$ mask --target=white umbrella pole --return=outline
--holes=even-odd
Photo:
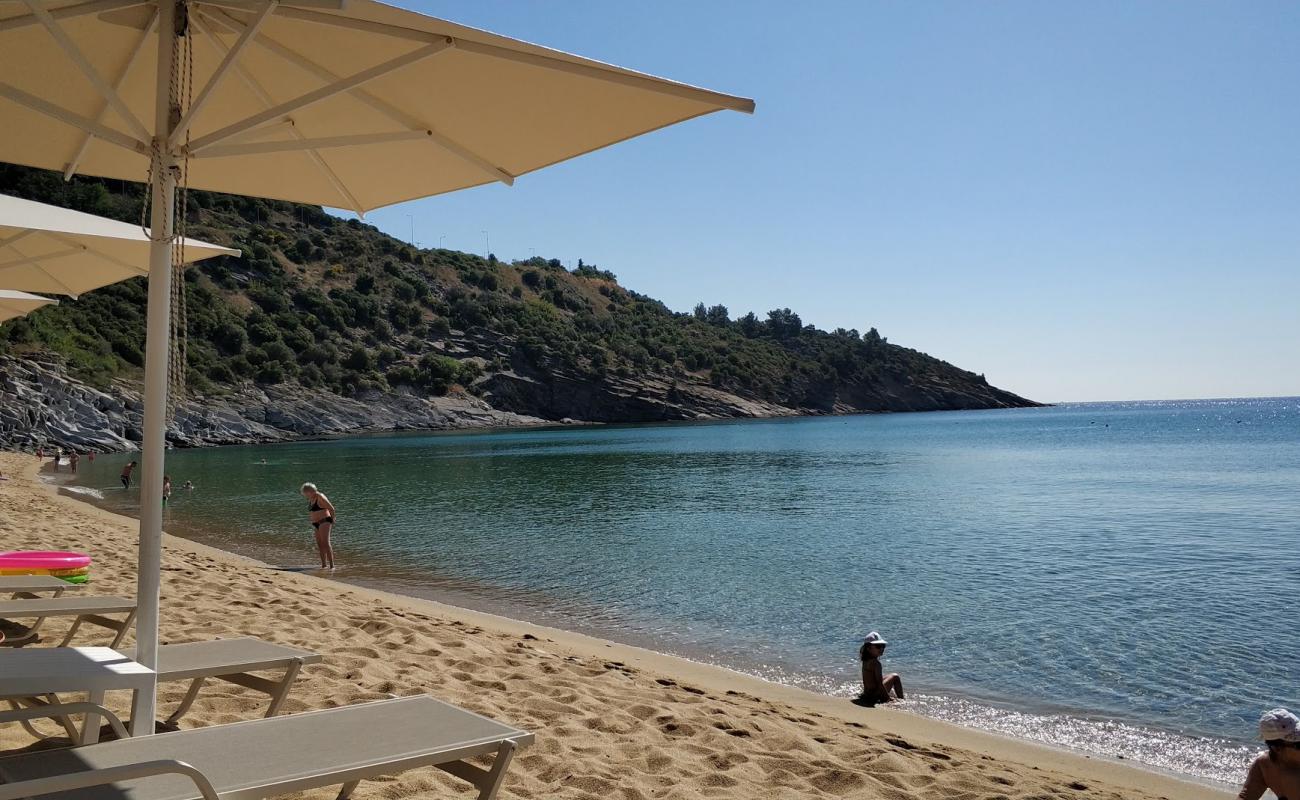
[[[161,564],[162,504],[171,307],[173,213],[176,182],[175,159],[165,146],[179,113],[174,110],[172,70],[176,29],[176,4],[171,0],[159,2],[158,36],[157,93],[154,144],[161,151],[153,165],[151,177],[151,234],[145,377],[145,402],[141,456],[141,502],[137,585],[136,660],[152,670],[157,667]],[[131,734],[135,736],[152,733],[156,712],[156,680],[151,690],[138,692],[133,708]]]

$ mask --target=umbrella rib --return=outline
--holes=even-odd
[[[56,20],[64,20],[86,15],[138,6],[147,4],[141,0],[94,0],[89,2],[57,9],[47,12]],[[39,18],[32,14],[0,20],[0,32],[41,24]]]
[[[15,246],[12,250],[19,255],[18,259],[5,262],[0,262],[0,271],[15,269],[20,267],[32,265],[43,259],[49,259],[51,260],[83,252],[84,248],[78,247],[70,249],[57,251],[45,255],[28,257],[24,255]]]
[[[97,247],[80,243],[61,234],[51,232],[49,235],[56,240],[70,246],[78,246],[115,265],[141,276],[148,274],[148,267],[143,268],[118,258]]]
[[[352,209],[360,216],[364,215],[362,205],[319,153],[314,149],[308,149],[307,153],[340,195],[346,199]],[[240,65],[236,65],[235,70],[240,77],[265,106],[272,108],[275,104],[270,95],[259,82]],[[201,12],[196,12],[191,18],[191,22],[214,49],[223,50],[224,46],[206,26],[203,21],[207,17]],[[300,142],[306,139],[305,135],[295,126],[291,126],[292,133]]]
[[[43,266],[41,262],[50,261],[70,255],[74,255],[85,251],[84,247],[77,245],[68,250],[60,251],[39,256],[27,257],[16,247],[12,247],[13,251],[21,257],[20,261],[0,264],[0,272],[30,265],[42,274],[53,283],[62,289],[64,293],[73,297],[77,297],[78,293]]]
[[[232,136],[252,130],[277,121],[292,112],[308,107],[368,82],[392,73],[402,68],[445,51],[452,46],[448,41],[441,41],[417,49],[346,78],[332,85],[325,86],[195,140],[191,146],[191,153],[198,153],[204,148],[217,144]]]
[[[430,131],[429,140],[479,169],[495,180],[512,186],[516,177],[467,147],[387,103],[363,88],[353,88],[349,93],[360,101],[411,130]],[[257,36],[257,43],[276,55],[309,72],[326,83],[337,81],[341,77],[323,66],[266,35]],[[221,17],[213,16],[212,20],[233,30],[243,24],[222,13]]]
[[[270,0],[245,29],[233,46],[227,50],[224,57],[198,96],[192,103],[169,137],[167,144],[169,149],[173,150],[184,140],[194,119],[198,115],[244,51],[264,24],[275,11],[278,5],[278,0]]]
[[[89,81],[95,89],[113,108],[135,133],[140,139],[149,140],[149,133],[116,91],[105,82],[98,72],[50,13],[40,5],[38,0],[22,0],[51,36]]]
[[[36,97],[6,83],[0,83],[0,97],[5,97],[32,110],[83,130],[96,137],[136,153],[148,154],[150,149],[147,141],[138,140],[129,135]]]
[[[272,153],[341,148],[373,144],[409,141],[427,138],[432,134],[428,131],[402,131],[314,138],[307,138],[293,128],[295,135],[299,137],[293,140],[282,140],[225,145],[217,145],[206,148],[193,158],[217,158],[246,155],[255,155]]]
[[[140,55],[145,49],[144,44],[156,26],[159,12],[155,9],[152,13],[150,20],[143,31],[141,37],[132,51],[113,86],[115,92],[119,90]],[[65,168],[64,173],[64,181],[70,180],[77,171],[91,143],[93,137],[90,133],[86,133],[74,155]],[[107,101],[101,107],[95,118],[95,122],[101,122],[104,114],[108,107]]]
[[[452,40],[457,48],[463,51],[573,74],[709,104],[746,113],[754,113],[754,101],[647,75],[626,71],[594,62],[578,63],[554,56],[520,51],[461,38],[445,37]],[[378,34],[415,41],[431,41],[442,38],[443,35],[340,15],[298,8],[282,8],[279,15],[286,18]]]
[[[265,0],[196,0],[204,5],[247,11],[257,10]],[[285,0],[286,4],[298,7],[327,9],[332,10],[342,10],[345,6],[345,0]]]
[[[0,248],[11,246],[15,243],[29,236],[34,235],[37,231],[31,228],[26,228],[8,237],[0,240]]]

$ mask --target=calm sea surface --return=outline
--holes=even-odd
[[[169,529],[280,564],[302,566],[316,563],[300,483],[314,480],[339,508],[337,577],[598,634],[841,696],[856,692],[856,645],[874,628],[891,641],[885,662],[914,688],[913,710],[963,723],[1216,780],[1239,780],[1260,711],[1300,702],[1300,399],[1067,405],[1044,409],[358,438],[325,442],[171,452],[167,469],[178,487],[166,516]],[[138,506],[138,494],[116,486],[123,455],[82,463],[81,490],[127,512]]]

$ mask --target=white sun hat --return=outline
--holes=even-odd
[[[882,638],[878,632],[872,631],[865,638],[864,644],[869,645],[876,645],[885,646],[889,643]]]
[[[1290,742],[1300,742],[1300,718],[1285,708],[1275,708],[1264,713],[1261,717],[1259,723],[1259,739],[1268,741],[1279,740]]]

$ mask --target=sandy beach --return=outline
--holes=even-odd
[[[284,709],[288,713],[423,692],[536,732],[538,744],[514,760],[502,795],[520,798],[823,798],[1119,798],[1224,798],[1227,792],[1127,766],[968,730],[898,711],[859,708],[842,699],[822,696],[640,649],[426,601],[360,589],[316,576],[276,570],[258,562],[169,536],[164,549],[162,632],[165,643],[250,635],[323,653],[324,663],[305,669]],[[3,453],[0,467],[0,549],[71,549],[93,554],[92,591],[101,594],[134,592],[136,523],[56,493],[37,479],[37,462],[31,456]],[[358,798],[471,797],[469,786],[435,770],[420,770],[360,787]],[[182,727],[220,724],[260,716],[260,698],[233,685],[208,685]],[[17,725],[0,727],[0,754],[32,744]],[[185,683],[161,685],[159,707],[165,714],[180,701]],[[106,637],[95,629],[81,633],[80,644],[101,644]],[[128,697],[110,697],[110,705],[125,714]],[[48,621],[44,647],[62,630]]]

